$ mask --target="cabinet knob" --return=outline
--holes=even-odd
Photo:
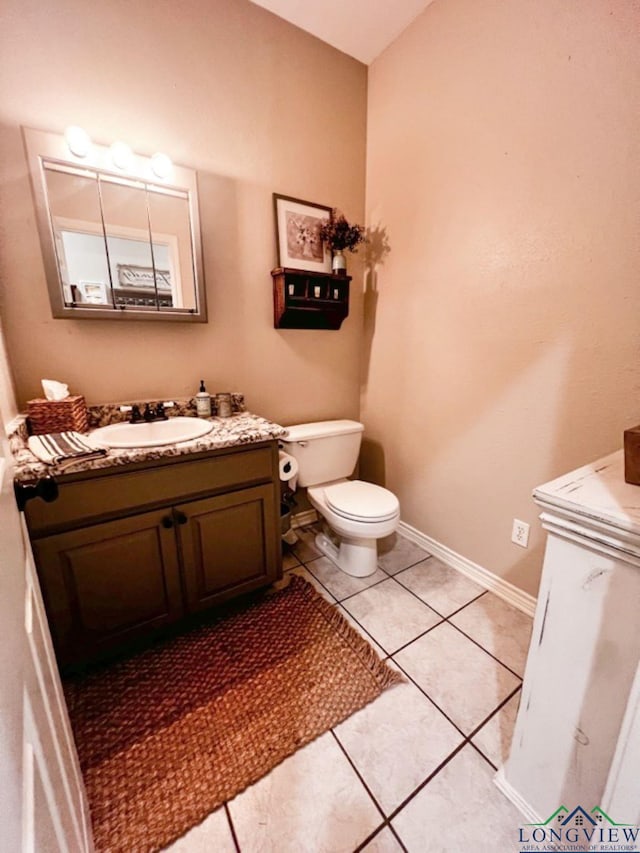
[[[34,483],[24,483],[14,482],[14,490],[19,511],[23,511],[28,500],[34,497],[39,497],[44,501],[48,503],[52,502],[58,498],[58,485],[56,480],[52,476],[47,476]]]
[[[179,525],[183,525],[187,523],[188,519],[186,515],[180,510],[174,509],[174,518],[175,522]]]
[[[165,516],[162,520],[162,526],[167,529],[172,528],[174,524],[174,522],[171,516]]]

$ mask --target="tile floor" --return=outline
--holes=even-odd
[[[350,718],[294,754],[257,783],[225,805],[166,850],[175,853],[393,853],[401,851],[412,853],[490,853],[515,849],[521,815],[497,789],[491,779],[508,754],[532,624],[531,619],[397,534],[381,544],[378,571],[366,579],[349,578],[318,553],[314,545],[315,525],[299,531],[300,540],[285,557],[284,571],[307,578],[406,679]]]

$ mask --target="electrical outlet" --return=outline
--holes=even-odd
[[[514,518],[511,538],[512,542],[524,548],[528,548],[528,540],[529,538],[530,524]]]

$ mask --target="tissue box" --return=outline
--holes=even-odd
[[[80,395],[74,395],[59,401],[52,401],[44,399],[36,399],[27,402],[27,411],[30,422],[31,434],[35,435],[67,431],[88,432],[88,426],[87,412],[84,396]]]

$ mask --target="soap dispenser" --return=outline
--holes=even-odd
[[[211,404],[211,398],[204,385],[204,380],[201,379],[199,391],[195,396],[197,416],[201,418],[210,418],[212,413]]]

